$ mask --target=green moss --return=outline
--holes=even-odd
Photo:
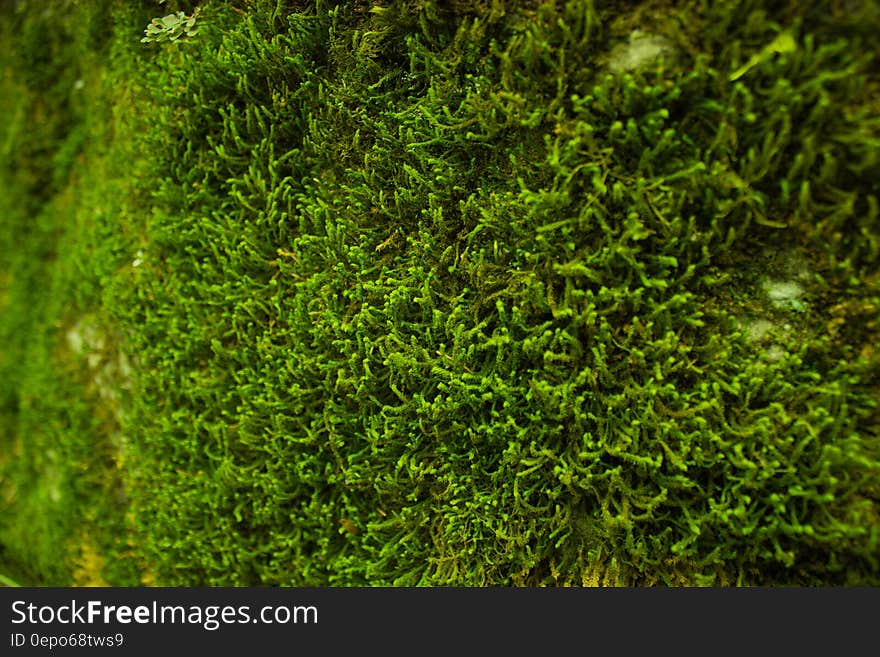
[[[3,79],[5,88],[32,88],[22,101],[45,107],[48,98],[27,77],[84,81],[49,117],[7,101],[6,147],[22,165],[3,170],[12,193],[7,246],[29,218],[40,217],[23,253],[2,260],[6,303],[18,312],[3,324],[3,352],[31,354],[3,364],[27,375],[4,389],[4,473],[20,507],[54,528],[31,558],[21,549],[26,531],[0,525],[0,546],[34,579],[222,585],[482,585],[877,584],[879,579],[878,307],[878,52],[871,39],[880,23],[874,2],[804,8],[801,3],[622,3],[497,1],[481,3],[202,3],[195,37],[166,43],[139,42],[151,12],[110,2],[84,17],[69,6],[73,47]],[[791,277],[767,252],[798,253],[808,275],[798,281],[800,308],[774,306],[760,282]],[[664,44],[664,57],[619,71],[611,54],[638,29]],[[102,337],[78,356],[63,349],[65,331],[86,316]],[[795,327],[774,332],[773,358],[742,328],[744,316]],[[3,17],[6,28],[46,29],[46,20],[27,10]],[[28,123],[58,127],[37,151],[23,137]],[[99,529],[98,545],[82,542],[82,522]],[[56,480],[63,504],[46,503]],[[109,46],[85,37],[106,34]]]

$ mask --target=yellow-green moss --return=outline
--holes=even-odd
[[[2,15],[5,61],[17,63],[2,89],[26,90],[4,104],[4,223],[0,267],[8,313],[0,322],[2,391],[3,475],[18,490],[11,518],[36,517],[36,522],[0,521],[0,546],[10,574],[43,583],[98,578],[110,583],[337,585],[617,585],[878,584],[880,473],[878,315],[880,124],[876,3],[720,2],[319,2],[199,2],[198,33],[185,39],[142,44],[144,27],[161,9],[148,3],[72,3],[46,17],[25,4]],[[101,360],[109,370],[58,346],[81,317],[99,318]],[[794,254],[805,264],[796,303],[774,304],[761,283],[790,278],[785,259],[771,254]],[[615,66],[615,51],[641,31],[663,45],[655,60]],[[85,526],[98,533],[93,551],[66,565],[60,549]],[[756,318],[777,327],[768,346],[747,332]],[[96,372],[120,394],[101,396]],[[167,7],[191,15],[196,2]],[[48,30],[51,48],[35,49]]]

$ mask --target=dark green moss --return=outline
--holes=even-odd
[[[880,439],[878,435],[878,160],[880,129],[876,3],[703,3],[493,2],[203,3],[196,37],[169,43],[139,43],[150,12],[110,3],[80,22],[109,40],[27,65],[3,84],[28,87],[28,76],[69,76],[83,57],[95,61],[90,102],[56,106],[51,120],[73,126],[45,138],[50,155],[30,150],[21,131],[8,130],[7,147],[53,185],[40,192],[5,169],[16,219],[3,244],[32,216],[44,217],[45,237],[30,236],[23,258],[2,260],[17,320],[3,320],[3,343],[19,349],[57,349],[63,333],[33,327],[96,316],[105,365],[58,387],[48,355],[16,361],[29,378],[4,388],[4,450],[20,456],[1,465],[22,506],[38,514],[49,471],[38,459],[39,445],[58,443],[71,501],[96,487],[117,492],[105,519],[95,520],[109,563],[103,576],[120,583],[239,585],[877,584],[880,580]],[[25,306],[25,273],[37,264],[53,295],[42,310]],[[634,30],[651,33],[655,56],[636,67],[619,59]],[[14,530],[0,526],[0,540],[11,560],[26,561]],[[66,427],[24,449],[37,418]],[[5,24],[45,28],[33,11],[4,16]],[[83,513],[66,510],[56,532],[70,535]],[[63,579],[64,573],[30,565],[37,580]]]

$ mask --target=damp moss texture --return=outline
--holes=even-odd
[[[6,583],[41,585],[631,585],[880,585],[880,7],[872,0],[780,1],[418,0],[169,2],[17,0],[0,4],[0,573]]]

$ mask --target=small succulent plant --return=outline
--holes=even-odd
[[[147,26],[145,30],[145,37],[140,40],[145,43],[154,42],[176,41],[182,37],[191,37],[197,34],[198,30],[196,23],[199,12],[198,7],[191,16],[181,11],[158,18],[154,18]]]

